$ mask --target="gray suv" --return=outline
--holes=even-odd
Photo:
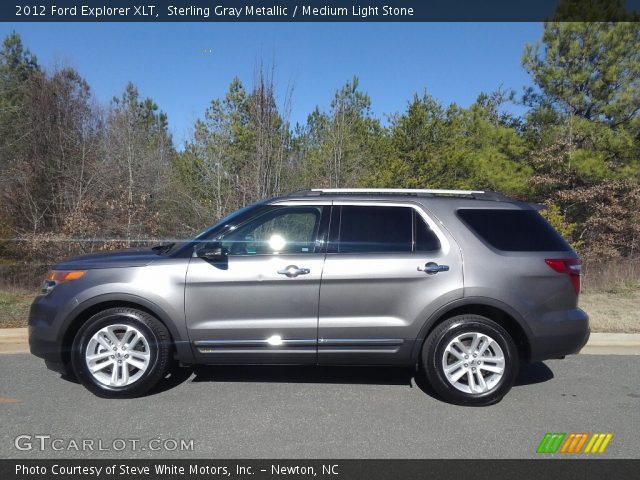
[[[520,361],[533,362],[579,352],[589,337],[588,317],[577,305],[580,283],[580,260],[574,251],[532,206],[492,192],[448,190],[357,189],[316,189],[268,199],[237,211],[189,241],[147,249],[95,254],[70,259],[53,267],[32,306],[29,320],[31,353],[43,358],[49,368],[74,375],[91,391],[103,397],[128,397],[142,395],[166,376],[174,360],[183,365],[208,364],[417,365],[441,399],[458,404],[485,405],[499,401],[513,385]]]

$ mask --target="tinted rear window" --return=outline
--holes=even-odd
[[[412,252],[412,209],[403,207],[379,207],[357,206],[344,206],[342,209],[340,229],[339,252],[344,253],[389,252]]]
[[[555,231],[537,211],[533,210],[474,209],[461,209],[456,212],[462,220],[478,235],[486,242],[494,248],[505,251],[570,251],[570,247],[564,239]]]
[[[438,238],[416,211],[414,211],[414,221],[415,243],[415,252],[426,252],[439,250],[441,246]]]
[[[413,208],[407,207],[375,206],[341,206],[341,220],[339,229],[338,252],[343,253],[423,252],[440,250],[440,243],[436,235],[422,218]]]

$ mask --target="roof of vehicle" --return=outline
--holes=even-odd
[[[539,210],[547,208],[545,205],[527,202],[512,198],[498,192],[475,190],[404,189],[366,188],[331,188],[329,189],[309,189],[297,191],[282,196],[269,198],[258,203],[263,204],[274,204],[288,202],[308,202],[313,203],[333,200],[337,201],[362,202],[380,201],[388,203],[399,202],[407,202],[420,203],[426,206],[447,210],[465,208],[475,208],[479,207],[495,209],[529,209]]]

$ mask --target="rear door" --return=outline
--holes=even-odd
[[[419,204],[403,203],[334,202],[330,231],[329,248],[325,262],[320,293],[318,338],[318,360],[324,364],[404,364],[409,362],[416,338],[424,322],[433,311],[446,302],[462,296],[463,277],[460,251],[452,237],[437,224]]]

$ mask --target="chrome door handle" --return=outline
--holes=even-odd
[[[305,275],[310,273],[310,269],[306,268],[299,268],[295,265],[290,265],[276,272],[286,276],[289,278],[294,278],[300,275]]]
[[[434,262],[427,262],[424,267],[418,266],[417,269],[418,271],[422,271],[430,275],[433,275],[442,272],[449,271],[449,265],[439,265]]]

